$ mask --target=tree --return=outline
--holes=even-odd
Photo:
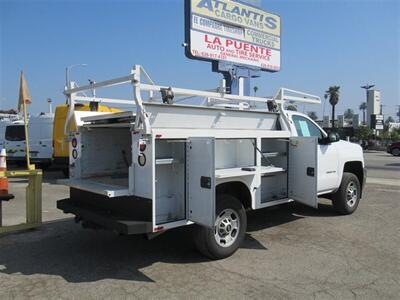
[[[366,102],[362,102],[359,107],[360,111],[361,109],[363,113],[363,122],[364,126],[366,124],[365,117],[365,112],[367,108],[367,104]]]
[[[315,121],[319,118],[318,117],[315,111],[312,111],[307,113],[310,118]]]
[[[344,118],[347,119],[352,119],[352,118],[354,114],[354,113],[353,109],[352,109],[349,108],[345,110],[344,114]]]
[[[397,129],[393,129],[390,134],[390,139],[393,141],[399,141],[400,139],[400,128],[395,128]]]
[[[373,131],[369,128],[365,126],[362,126],[357,130],[356,135],[359,140],[368,140],[372,137],[373,133]]]
[[[253,87],[254,93],[254,95],[255,97],[259,88],[256,86]]]
[[[390,131],[389,124],[395,122],[393,118],[390,116],[385,120],[384,125],[384,132],[387,132],[389,136],[389,129]]]
[[[390,123],[394,123],[395,122],[393,118],[390,116],[385,120],[385,124],[388,125]]]
[[[297,111],[297,109],[296,105],[292,104],[288,104],[286,109],[289,110],[293,111]]]
[[[339,100],[340,86],[330,86],[328,90],[325,92],[328,94],[330,105],[331,103],[332,109],[332,128],[336,127],[335,126],[334,119],[335,121],[335,106],[338,104]]]

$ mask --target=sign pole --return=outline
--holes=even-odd
[[[31,165],[30,162],[30,153],[29,144],[28,129],[27,110],[26,106],[26,102],[24,99],[23,104],[24,121],[25,139],[25,144],[26,156],[27,168],[28,170],[32,170],[34,169],[34,165]]]

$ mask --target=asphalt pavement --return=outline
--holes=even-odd
[[[295,203],[248,213],[248,229],[244,245],[233,256],[223,260],[211,261],[203,257],[195,250],[192,240],[193,228],[189,227],[172,230],[152,240],[147,240],[142,236],[119,236],[111,232],[83,229],[74,223],[71,217],[55,210],[55,200],[68,196],[68,190],[54,181],[62,174],[56,171],[47,173],[43,187],[44,224],[40,229],[0,236],[0,299],[99,299],[103,298],[122,299],[138,298],[163,299],[189,298],[210,299],[241,299],[245,298],[270,299],[398,299],[400,294],[400,204],[400,158],[381,152],[366,152],[365,156],[369,176],[363,198],[357,211],[351,216],[337,216],[327,199],[320,199],[319,209],[313,209]],[[24,181],[14,181],[9,185],[17,198],[4,206],[4,221],[8,224],[20,221],[23,208]]]

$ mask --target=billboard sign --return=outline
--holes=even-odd
[[[210,61],[223,61],[238,65],[247,66],[273,72],[280,70],[280,52],[281,44],[280,40],[281,30],[281,21],[279,16],[272,14],[254,6],[231,0],[185,0],[185,28],[186,56],[192,59],[196,59]]]
[[[384,120],[383,115],[376,114],[372,114],[371,117],[371,121],[372,129],[379,130],[383,130],[384,128]]]

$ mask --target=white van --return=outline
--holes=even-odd
[[[28,122],[29,140],[31,162],[41,165],[41,167],[47,167],[51,164],[52,158],[52,134],[54,118],[54,114],[50,113],[43,113],[38,116],[30,117]],[[5,138],[5,146],[7,153],[8,161],[13,162],[22,162],[26,160],[25,141],[25,133],[23,120],[15,120],[6,125],[4,134]]]

